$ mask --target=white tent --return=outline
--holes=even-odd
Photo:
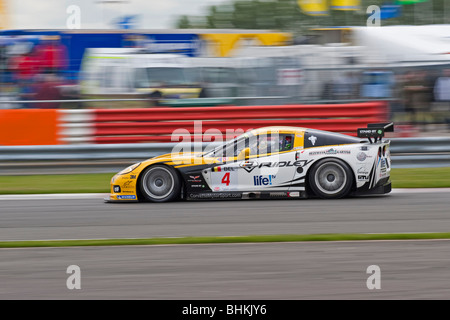
[[[367,62],[393,63],[400,62],[433,62],[450,60],[450,25],[427,25],[425,26],[397,26],[375,27],[360,27],[354,28],[354,45],[363,46],[367,49]]]

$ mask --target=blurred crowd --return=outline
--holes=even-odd
[[[450,69],[441,68],[437,69],[424,69],[404,72],[396,75],[393,90],[392,112],[394,116],[399,114],[404,116],[401,118],[397,116],[400,120],[411,123],[424,130],[428,128],[427,124],[445,124],[449,130],[450,128]]]
[[[279,104],[296,103],[312,103],[319,101],[326,103],[338,102],[363,101],[375,99],[388,100],[390,104],[390,119],[398,123],[408,123],[425,129],[430,124],[441,124],[450,129],[450,66],[424,66],[384,68],[359,68],[353,63],[325,71],[308,71],[300,73],[301,67],[294,69],[283,66],[271,73],[271,78],[279,78],[264,82],[263,91],[273,96],[295,96],[287,102],[281,99],[274,102]],[[70,82],[63,76],[68,67],[68,50],[61,42],[59,36],[43,36],[34,45],[18,50],[9,50],[11,46],[6,42],[0,42],[0,94],[3,101],[9,93],[22,103],[14,104],[13,108],[73,108],[74,104],[54,102],[48,100],[59,100],[76,99],[80,97],[77,83]],[[210,79],[199,83],[207,83],[207,90],[203,88],[199,97],[219,97],[204,94],[240,86],[240,90],[234,92],[244,92],[243,86],[251,86],[251,81],[240,81],[234,76],[222,77],[217,76],[217,83]],[[285,71],[297,70],[301,81],[288,82],[279,80],[280,75],[288,75]],[[256,70],[248,70],[249,66],[236,73],[248,75],[252,72],[257,74]],[[215,67],[213,72],[231,72],[223,67]],[[164,97],[150,95],[150,101],[160,100]],[[257,75],[258,85],[261,86],[263,75]],[[257,92],[263,96],[262,92],[256,91],[249,95],[259,96]],[[231,97],[230,92],[225,92],[224,97]],[[82,103],[77,103],[74,107],[83,107]],[[227,69],[235,70],[236,66]],[[262,104],[260,99],[257,103]]]
[[[67,84],[62,73],[66,70],[68,63],[67,48],[61,44],[59,36],[43,36],[37,44],[33,45],[28,42],[22,46],[18,46],[19,42],[12,46],[8,43],[0,43],[0,81],[2,85],[2,91],[3,95],[11,93],[20,101],[41,100],[60,100],[65,98],[64,89]],[[59,104],[51,102],[43,102],[41,103],[23,103],[15,107],[26,108],[56,108]]]
[[[450,68],[418,68],[406,70],[391,71],[387,70],[355,71],[341,72],[330,81],[324,84],[321,99],[326,100],[355,100],[378,99],[388,99],[390,106],[390,118],[396,122],[412,124],[419,128],[426,129],[428,124],[444,124],[450,130]]]

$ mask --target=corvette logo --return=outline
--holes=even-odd
[[[314,146],[317,139],[317,137],[315,136],[311,136],[307,139],[310,140],[313,146]]]
[[[194,182],[198,183],[202,181],[200,178],[200,175],[196,175],[198,176],[189,176],[190,179],[186,181],[192,182]]]

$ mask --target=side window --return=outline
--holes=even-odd
[[[282,134],[284,135],[280,135],[280,150],[278,151],[288,151],[292,149],[293,149],[294,141],[294,135],[292,134]]]
[[[344,144],[350,144],[359,142],[358,140],[352,137],[348,136],[337,135],[328,133],[306,131],[304,137],[304,148],[318,147],[323,146],[335,145]]]
[[[251,154],[256,154],[260,155],[274,153],[291,150],[293,148],[294,134],[270,134],[268,135],[259,135],[255,145],[250,144]]]
[[[250,148],[250,155],[256,156],[279,152],[286,151],[293,149],[294,139],[294,134],[261,134],[261,135],[246,137],[235,141],[231,144],[224,147],[216,156],[223,157],[237,157],[241,151],[245,148]]]

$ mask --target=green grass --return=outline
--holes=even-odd
[[[114,174],[112,173],[100,174],[82,174],[60,175],[42,175],[20,176],[0,176],[0,194],[23,194],[46,193],[108,193],[110,189],[110,180]]]
[[[105,174],[84,174],[62,175],[43,175],[21,176],[0,176],[0,194],[22,194],[45,193],[109,193],[109,182],[114,173],[107,173]],[[394,188],[431,188],[450,187],[450,167],[442,168],[399,169],[391,170],[391,177]]]
[[[393,188],[437,188],[450,187],[450,167],[443,167],[441,168],[419,168],[397,169],[392,169],[391,173],[391,177],[393,184]]]
[[[399,234],[322,234],[300,235],[258,235],[225,237],[190,237],[168,238],[130,239],[68,240],[47,240],[25,241],[0,241],[0,248],[44,247],[61,247],[84,246],[113,246],[136,245],[172,245],[195,244],[256,243],[287,242],[333,241],[357,241],[380,240],[412,240],[435,239],[450,239],[450,233],[401,233]]]

